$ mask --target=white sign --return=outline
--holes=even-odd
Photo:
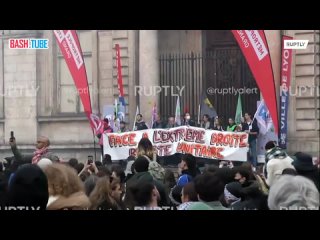
[[[284,40],[284,49],[306,49],[308,44],[308,40]]]
[[[260,62],[266,55],[267,57],[268,52],[266,47],[258,31],[256,30],[245,30],[246,33],[250,42],[251,43],[256,54]]]
[[[113,161],[114,160],[119,160],[126,159],[131,155],[135,156],[139,141],[143,138],[147,138],[150,140],[157,151],[158,156],[168,156],[177,153],[190,153],[196,157],[236,161],[247,161],[248,143],[248,134],[243,132],[224,132],[212,130],[206,130],[201,128],[183,126],[169,129],[151,129],[121,133],[107,133],[103,135],[104,154],[110,154]]]

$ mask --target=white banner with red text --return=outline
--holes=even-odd
[[[169,129],[152,129],[120,133],[107,133],[103,135],[104,153],[111,155],[112,160],[122,160],[127,159],[131,154],[135,157],[139,141],[143,138],[148,138],[151,142],[157,151],[158,156],[169,156],[178,153],[190,153],[196,157],[224,160],[239,161],[247,161],[248,143],[248,134],[243,132],[224,132],[212,130],[207,130],[200,128],[183,126]]]

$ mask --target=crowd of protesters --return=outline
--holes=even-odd
[[[125,161],[112,161],[109,154],[104,155],[103,161],[87,161],[83,163],[74,158],[65,163],[50,151],[50,140],[45,137],[40,137],[37,142],[35,152],[31,155],[23,155],[18,148],[15,138],[10,140],[13,156],[1,162],[0,181],[0,209],[18,208],[23,209],[72,210],[142,210],[174,209],[179,210],[251,210],[304,209],[319,209],[319,162],[315,165],[311,156],[302,152],[298,152],[291,156],[273,142],[267,142],[266,147],[266,163],[263,168],[254,168],[250,162],[245,162],[238,166],[231,164],[209,165],[200,170],[195,157],[190,154],[181,155],[177,173],[163,167],[160,163],[155,149],[149,139],[143,137],[139,142],[136,156],[129,156]],[[232,126],[233,122],[229,121],[229,131],[237,128]],[[192,123],[187,115],[187,125]],[[204,128],[209,126],[204,120]]]

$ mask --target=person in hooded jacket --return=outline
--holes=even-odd
[[[298,174],[298,175],[303,176],[313,181],[319,191],[320,191],[319,180],[319,170],[316,165],[313,164],[313,162],[312,157],[308,154],[302,152],[298,152],[293,156],[294,160],[292,163]]]
[[[30,164],[25,164],[20,166],[13,176],[9,183],[7,196],[6,201],[6,206],[15,207],[22,207],[26,210],[45,210],[48,200],[49,196],[48,187],[48,181],[46,176],[42,170],[36,165]]]
[[[234,210],[268,210],[267,199],[267,195],[263,194],[259,182],[255,180],[250,180],[250,174],[249,170],[241,166],[235,169],[235,181],[237,181],[242,185],[241,194],[241,201],[238,202],[232,205],[231,209]]]

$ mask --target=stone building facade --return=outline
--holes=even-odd
[[[2,30],[0,41],[0,158],[12,155],[8,143],[10,131],[14,131],[18,146],[25,152],[32,152],[38,135],[44,135],[50,138],[52,150],[64,159],[74,157],[84,161],[88,155],[94,155],[94,146],[92,133],[88,122],[82,111],[82,107],[71,77],[63,58],[57,47],[52,31],[43,30]],[[87,70],[93,112],[103,115],[104,106],[112,104],[118,96],[114,45],[118,43],[121,49],[121,57],[125,100],[128,104],[126,116],[129,129],[132,126],[137,104],[146,121],[150,122],[153,103],[159,101],[159,96],[137,96],[135,86],[153,87],[160,84],[159,56],[166,53],[175,52],[185,53],[190,52],[204,52],[212,38],[215,45],[222,41],[225,31],[177,30],[82,30],[78,32]],[[293,87],[306,86],[314,87],[313,93],[309,91],[300,96],[291,96],[288,122],[289,152],[300,151],[306,151],[315,156],[319,155],[319,47],[319,30],[267,30],[266,34],[269,44],[276,83],[279,87],[280,77],[281,34],[286,34],[298,39],[309,39],[309,44],[306,50],[294,51],[292,71],[292,83]],[[49,50],[17,50],[9,49],[7,41],[11,38],[49,38]],[[101,156],[97,145],[97,157]]]

